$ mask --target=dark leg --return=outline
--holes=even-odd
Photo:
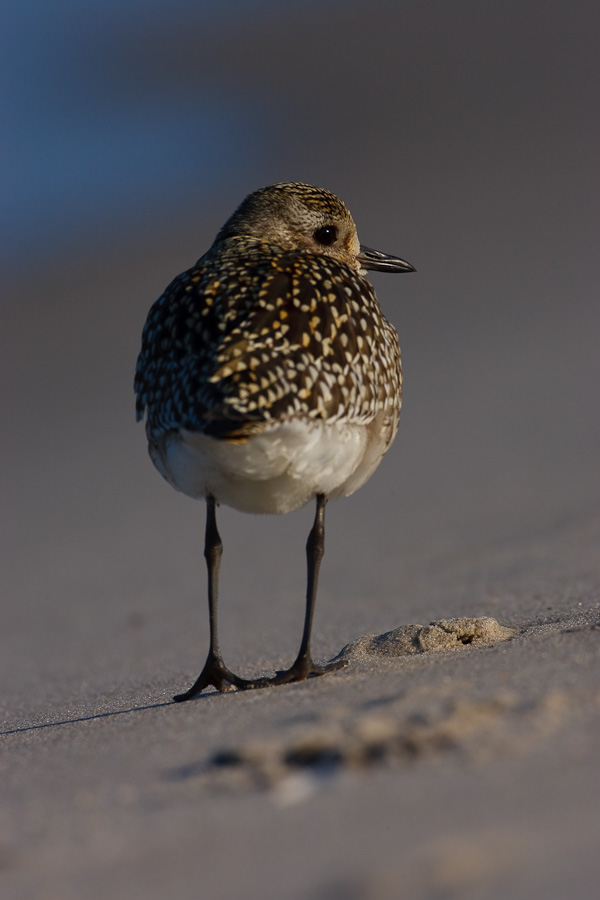
[[[224,664],[219,647],[218,634],[218,581],[222,549],[222,544],[216,522],[215,500],[210,494],[207,498],[207,512],[204,554],[207,562],[210,635],[210,645],[206,662],[200,675],[192,687],[184,693],[174,696],[173,701],[180,702],[193,698],[211,684],[219,691],[227,691],[237,687],[251,686],[246,681],[233,674]]]
[[[235,688],[245,690],[298,681],[339,669],[347,664],[343,659],[321,666],[313,663],[310,652],[310,641],[316,597],[319,568],[324,552],[324,511],[327,500],[323,494],[318,494],[315,519],[306,545],[308,570],[306,609],[302,643],[296,660],[290,669],[279,672],[274,677],[261,677],[250,680],[235,675],[225,666],[219,649],[217,622],[218,592],[218,579],[222,549],[222,544],[216,524],[215,501],[211,495],[207,499],[207,516],[205,546],[205,556],[208,568],[210,639],[209,653],[202,672],[192,687],[187,691],[174,697],[176,703],[194,698],[206,688],[211,685],[221,692],[229,691]]]
[[[303,635],[298,655],[292,666],[287,670],[280,672],[272,679],[271,684],[281,684],[303,680],[311,676],[321,675],[345,666],[346,662],[342,660],[330,663],[322,666],[314,663],[311,656],[310,645],[313,618],[316,600],[319,570],[324,553],[324,513],[327,500],[324,494],[318,494],[315,519],[307,541],[306,549],[307,557],[307,587],[306,608]]]

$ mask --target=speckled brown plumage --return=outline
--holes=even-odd
[[[371,284],[348,262],[317,252],[318,248],[278,245],[250,235],[231,234],[224,228],[209,251],[189,270],[175,279],[151,309],[143,334],[143,345],[136,370],[137,414],[140,419],[146,409],[148,437],[170,429],[187,428],[220,437],[235,436],[242,427],[251,432],[270,420],[299,416],[367,423],[385,406],[401,407],[401,367],[397,333],[383,316]],[[325,215],[350,216],[333,195],[313,189],[308,197],[323,208]]]
[[[163,430],[187,428],[224,438],[242,426],[298,416],[367,423],[387,404],[400,408],[401,390],[400,354],[396,332],[383,317],[370,284],[348,265],[303,251],[282,249],[253,238],[237,238],[215,245],[195,267],[176,278],[152,309],[145,329],[136,382],[138,418],[146,407],[149,437]]]
[[[250,194],[220,230],[212,246],[196,265],[176,278],[149,311],[135,374],[137,420],[145,417],[150,455],[156,467],[173,487],[193,497],[205,497],[207,504],[205,551],[209,575],[210,647],[207,661],[194,686],[174,699],[189,700],[211,684],[220,691],[285,683],[339,668],[340,662],[316,666],[310,655],[310,638],[319,567],[324,545],[324,509],[328,498],[353,493],[371,476],[395,436],[400,409],[402,381],[400,351],[396,331],[383,316],[373,289],[363,275],[368,268],[401,273],[415,270],[406,261],[360,246],[352,217],[342,201],[328,191],[298,183],[276,184]],[[308,577],[305,624],[298,658],[290,668],[269,678],[244,679],[232,673],[222,661],[217,634],[217,589],[221,544],[216,522],[216,506],[219,501],[248,512],[288,512],[316,498],[316,517],[307,543]]]

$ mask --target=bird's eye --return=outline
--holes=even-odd
[[[330,246],[334,244],[337,239],[337,230],[335,226],[326,225],[315,231],[313,237],[318,243],[324,246]]]

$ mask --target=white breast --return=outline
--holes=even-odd
[[[156,468],[174,488],[194,498],[202,498],[210,494],[219,502],[245,512],[258,513],[287,513],[300,507],[321,492],[330,498],[351,494],[363,484],[375,470],[396,432],[398,420],[382,414],[369,425],[297,419],[274,424],[243,442],[236,443],[189,431],[171,432],[149,445],[149,451]]]

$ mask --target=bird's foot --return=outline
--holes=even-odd
[[[343,668],[347,665],[347,661],[343,659],[335,660],[323,665],[315,664],[309,654],[305,656],[299,656],[294,663],[289,669],[277,672],[275,676],[270,680],[270,684],[277,685],[290,683],[304,680],[310,677],[317,677]]]
[[[173,697],[173,702],[183,702],[194,698],[209,686],[215,687],[218,692],[228,692],[236,689],[240,690],[264,686],[268,683],[269,679],[259,679],[255,682],[244,679],[236,675],[227,668],[220,657],[210,652],[200,676],[189,690]],[[258,680],[264,682],[259,684]]]
[[[347,664],[347,660],[335,660],[322,666],[313,662],[310,656],[299,656],[289,669],[280,671],[271,677],[265,676],[252,679],[246,679],[236,675],[227,668],[219,657],[210,654],[199,677],[189,690],[173,697],[173,702],[183,702],[194,698],[206,688],[213,685],[218,692],[228,692],[234,690],[250,690],[302,681],[310,677],[317,677],[344,668]]]

